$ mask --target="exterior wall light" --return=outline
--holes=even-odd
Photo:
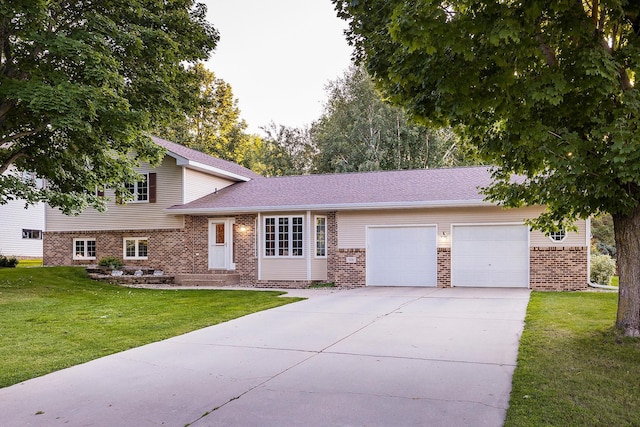
[[[445,243],[448,241],[448,235],[446,231],[443,231],[440,236],[439,238],[440,242]]]

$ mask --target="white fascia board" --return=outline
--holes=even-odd
[[[299,211],[325,211],[358,210],[398,209],[433,208],[462,207],[472,207],[495,206],[493,203],[481,200],[456,200],[454,201],[414,202],[396,202],[370,203],[339,204],[297,205],[273,206],[239,207],[209,208],[179,209],[165,209],[166,213],[178,215],[237,214],[256,213]]]
[[[178,166],[189,168],[195,170],[206,173],[215,175],[221,177],[225,177],[234,179],[240,181],[246,182],[251,180],[251,178],[236,174],[230,172],[223,169],[218,168],[207,165],[199,162],[193,161],[178,155],[170,151],[167,151],[167,154],[175,159]]]

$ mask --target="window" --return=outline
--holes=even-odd
[[[143,237],[137,238],[129,237],[124,239],[123,247],[124,255],[124,259],[147,259],[148,255],[148,237],[141,238]]]
[[[149,202],[149,195],[148,174],[142,174],[142,179],[134,183],[125,183],[125,189],[133,195],[133,202]]]
[[[265,217],[265,256],[274,257],[303,256],[303,217]]]
[[[40,230],[26,229],[22,229],[22,238],[24,239],[41,240],[42,238],[42,231]]]
[[[73,259],[75,260],[92,259],[96,258],[96,239],[73,239],[73,246],[74,250]]]
[[[326,257],[326,217],[322,216],[316,216],[315,219],[315,253],[316,257]]]
[[[562,242],[566,237],[566,232],[564,228],[562,228],[557,231],[549,233],[549,236],[552,241],[558,242]]]

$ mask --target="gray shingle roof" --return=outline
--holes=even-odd
[[[487,186],[491,183],[491,173],[488,167],[464,167],[460,168],[408,170],[404,171],[384,171],[359,173],[293,176],[267,178],[238,183],[184,205],[170,207],[170,212],[193,213],[219,212],[232,213],[285,210],[344,209],[363,209],[381,207],[404,207],[474,205],[486,204],[483,200],[484,196],[479,192],[479,188]]]
[[[178,156],[193,162],[196,162],[209,167],[235,175],[249,179],[263,178],[262,176],[236,163],[220,159],[182,145],[171,142],[154,136],[149,137],[158,145],[162,146],[168,151]]]

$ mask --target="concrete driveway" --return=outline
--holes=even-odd
[[[305,301],[250,315],[239,319],[110,356],[0,390],[0,426],[362,426],[501,426],[504,421],[529,292],[522,289],[363,288],[313,297]]]

